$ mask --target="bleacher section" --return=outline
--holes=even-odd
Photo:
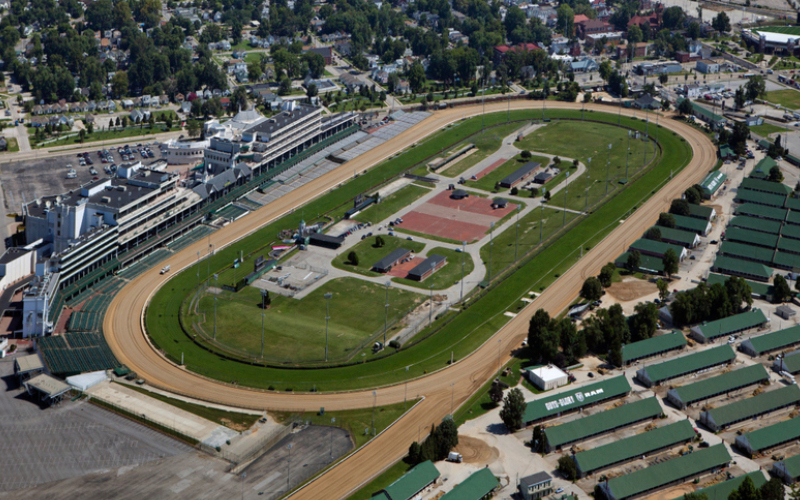
[[[187,247],[193,243],[206,237],[216,229],[205,225],[200,225],[167,245],[167,247],[175,252],[177,252]]]
[[[44,337],[38,341],[38,346],[51,373],[62,377],[89,371],[107,370],[116,368],[120,365],[107,345],[102,335],[98,333],[81,332],[79,333],[71,333],[60,336]]]
[[[146,257],[118,273],[119,276],[126,279],[132,279],[138,276],[150,268],[154,265],[167,257],[170,253],[170,251],[162,248],[154,251]]]
[[[233,204],[229,204],[215,213],[215,217],[220,217],[231,220],[234,220],[243,215],[248,211]]]

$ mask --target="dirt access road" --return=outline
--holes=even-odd
[[[498,365],[498,348],[503,354],[503,362],[510,360],[510,352],[519,345],[526,335],[529,320],[536,308],[544,308],[553,315],[564,309],[576,297],[585,278],[598,273],[601,266],[621,253],[648,228],[669,205],[670,201],[691,185],[699,183],[716,161],[716,148],[705,135],[682,122],[664,119],[659,123],[685,137],[694,151],[691,163],[582,259],[539,296],[534,307],[526,308],[471,355],[449,367],[408,382],[409,396],[423,395],[425,399],[406,415],[364,447],[295,494],[293,498],[344,498],[404,456],[410,443],[451,411],[451,393],[457,408],[497,372]],[[322,406],[330,411],[373,406],[373,390],[354,391],[346,394],[316,393],[294,394],[264,392],[230,385],[207,379],[176,366],[157,353],[149,343],[144,331],[143,314],[150,297],[169,279],[154,268],[130,282],[115,297],[104,319],[104,330],[109,345],[119,360],[156,387],[192,397],[247,408],[317,411]],[[211,234],[209,243],[204,239],[174,255],[163,265],[170,265],[175,273],[195,263],[197,252],[205,252],[210,242],[218,248],[228,245],[304,204],[350,178],[355,170],[361,172],[377,164],[391,155],[460,119],[482,113],[481,105],[439,111],[394,139],[264,207]],[[376,389],[375,400],[379,406],[404,401],[405,383]],[[536,101],[516,101],[510,104],[513,109],[534,109],[542,105]],[[554,103],[550,108],[582,109],[583,103]],[[488,112],[506,111],[508,103],[487,104]],[[597,112],[618,112],[600,105],[585,105]],[[622,113],[633,116],[633,110],[622,109]]]

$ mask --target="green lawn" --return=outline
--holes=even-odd
[[[764,122],[764,124],[756,126],[750,127],[750,131],[763,137],[767,137],[769,135],[773,133],[780,132],[784,132],[788,129]]]
[[[422,252],[426,244],[419,242],[406,240],[406,238],[394,237],[383,234],[384,246],[380,247],[375,246],[377,236],[372,236],[361,241],[349,250],[336,257],[331,263],[337,268],[368,276],[381,276],[381,274],[370,270],[374,264],[397,248],[404,248],[416,253]],[[348,256],[351,251],[355,251],[358,258],[358,264],[354,265],[349,262]]]
[[[326,301],[323,294],[331,292],[329,331],[329,360],[342,360],[348,358],[364,341],[384,328],[385,291],[383,286],[354,278],[341,278],[330,281],[302,299],[297,299],[271,294],[272,303],[265,313],[264,357],[274,362],[298,363],[324,361]],[[223,292],[217,296],[217,341],[223,345],[256,357],[260,356],[261,336],[261,291],[253,287],[247,287],[237,293]],[[423,297],[417,294],[389,287],[389,325],[403,318]],[[197,324],[208,337],[212,335],[214,319],[214,294],[206,294],[200,299],[199,314],[188,314],[185,318],[186,324]]]
[[[376,224],[392,216],[396,216],[399,212],[419,198],[431,192],[428,189],[411,184],[404,187],[386,197],[381,199],[379,204],[374,204],[355,216],[354,219],[363,222],[369,222]]]
[[[364,430],[373,428],[373,408],[367,408],[354,410],[336,411],[326,411],[324,415],[314,412],[297,413],[279,412],[272,414],[278,422],[283,422],[293,417],[299,417],[304,421],[309,421],[314,425],[328,426],[332,425],[349,431],[357,449],[373,437],[372,431],[367,435]],[[380,433],[404,414],[406,410],[416,403],[409,394],[409,401],[375,408],[374,413],[374,424],[375,434]],[[335,419],[333,425],[331,419]]]
[[[143,394],[209,420],[231,428],[235,430],[242,431],[249,429],[260,417],[257,415],[228,411],[204,406],[165,396],[161,394],[149,391],[143,388],[126,384],[122,384],[128,388],[134,390]]]
[[[467,186],[473,187],[491,192],[501,192],[508,190],[505,188],[495,189],[497,183],[529,162],[537,162],[541,164],[542,170],[549,164],[550,160],[549,158],[535,155],[526,160],[518,155],[507,161],[485,176],[475,181],[467,181]]]
[[[518,130],[525,125],[518,123],[508,123],[485,131],[462,143],[450,148],[454,151],[471,142],[475,145],[477,151],[471,154],[465,158],[457,161],[452,165],[446,169],[438,173],[443,176],[454,178],[459,176],[464,172],[497,151],[501,145],[503,139]]]
[[[392,281],[403,284],[424,289],[429,289],[432,283],[435,290],[445,289],[460,282],[462,274],[462,257],[464,264],[464,276],[468,276],[474,268],[474,263],[471,256],[467,253],[463,252],[457,252],[453,249],[441,247],[437,247],[427,251],[426,255],[441,255],[447,258],[447,262],[444,267],[435,272],[432,276],[421,282],[413,280],[401,278],[393,278]]]
[[[19,151],[19,147],[17,139],[9,137],[9,138],[5,139],[7,140],[7,149],[4,151],[0,152],[1,153],[10,153],[17,152]]]
[[[800,109],[800,91],[792,89],[782,89],[784,90],[771,91],[766,93],[765,100],[785,107],[791,109]]]
[[[514,272],[470,300],[470,306],[444,323],[435,321],[431,330],[419,334],[420,341],[407,342],[397,354],[386,352],[373,362],[352,364],[323,370],[299,370],[239,363],[223,358],[208,349],[203,339],[194,339],[184,331],[180,321],[180,308],[197,287],[196,270],[192,268],[176,275],[152,297],[145,318],[147,331],[153,344],[168,356],[178,359],[184,354],[187,369],[209,377],[250,387],[326,391],[359,389],[400,382],[446,366],[452,353],[457,360],[472,352],[510,319],[503,314],[531,290],[537,291],[548,286],[579,259],[581,248],[591,248],[618,226],[620,219],[651,196],[692,159],[692,152],[683,138],[662,129],[659,138],[664,154],[656,165],[627,185],[554,242],[521,258]],[[212,260],[211,273],[229,264],[240,249],[248,253],[260,247],[282,229],[296,227],[304,213],[326,214],[348,204],[359,193],[372,192],[386,180],[433,158],[440,153],[443,144],[450,146],[472,139],[481,129],[482,117],[478,116],[438,133],[432,141],[424,141],[303,207],[218,252]],[[608,123],[614,129],[619,119],[615,113],[586,112],[587,119]],[[512,110],[511,120],[528,121],[541,117],[541,109]],[[560,118],[581,119],[580,111],[551,109],[546,115],[550,120]],[[487,127],[506,123],[505,112],[485,115]],[[643,131],[646,123],[622,117],[622,124]],[[201,280],[206,279],[206,269],[201,267]]]
[[[590,122],[566,121],[557,121],[537,130],[518,143],[517,147],[535,152],[542,152],[569,158],[576,158],[589,167],[588,174],[589,192],[588,207],[592,207],[606,196],[606,175],[609,179],[608,190],[610,196],[623,189],[618,182],[626,177],[626,149],[630,146],[630,158],[628,164],[628,177],[631,178],[643,169],[646,147],[648,151],[646,161],[651,162],[653,154],[653,142],[633,139],[628,142],[628,130],[621,127],[611,126]],[[568,193],[567,207],[576,210],[584,210],[586,203],[587,176],[584,174],[570,182]],[[564,177],[563,169],[570,165],[561,162],[562,176],[549,181],[546,187],[555,187]],[[554,202],[558,206],[564,206],[563,193],[557,193]],[[655,124],[651,123],[648,128],[648,133],[654,136],[656,131]],[[641,126],[642,131],[646,125],[639,120],[631,122]],[[608,144],[613,144],[609,156]],[[590,164],[588,158],[593,158]],[[572,176],[576,170],[572,169]]]

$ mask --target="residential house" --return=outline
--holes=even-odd
[[[165,94],[163,94],[159,96],[158,101],[160,105],[168,105],[169,103],[169,97]]]
[[[587,35],[595,35],[613,32],[615,28],[610,23],[597,19],[588,19],[576,25],[577,34],[581,39],[585,39]]]
[[[345,57],[351,55],[351,44],[350,40],[339,40],[334,43],[334,49],[340,54]]]
[[[358,92],[362,86],[366,84],[364,82],[353,75],[348,73],[342,73],[339,77],[340,81],[347,89],[351,93]]]
[[[590,58],[586,58],[579,60],[574,60],[570,62],[570,70],[574,73],[584,73],[591,72],[599,70],[599,65],[594,59]]]
[[[247,64],[243,60],[239,59],[231,59],[228,64],[227,70],[228,74],[234,74],[247,71]]]
[[[328,46],[324,47],[311,48],[305,52],[310,52],[320,54],[324,59],[326,65],[331,65],[333,61],[333,54],[332,47]]]
[[[696,70],[705,74],[720,73],[720,64],[714,60],[706,59],[702,59],[697,61],[696,66]]]
[[[189,101],[182,101],[180,107],[180,111],[185,114],[187,114],[187,115],[191,113],[191,102]]]
[[[494,47],[494,58],[495,64],[500,64],[509,52],[529,51],[533,51],[541,48],[540,46],[534,43],[521,43],[515,46],[501,45]]]
[[[133,108],[134,104],[133,100],[129,99],[123,99],[122,102],[122,107],[127,110]]]
[[[181,103],[185,100],[185,96],[181,93],[177,93],[174,98],[175,102],[177,103]]]

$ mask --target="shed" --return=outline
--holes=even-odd
[[[791,406],[796,405],[800,400],[800,388],[796,385],[790,385],[726,405],[701,412],[699,420],[713,432],[723,429],[742,421],[747,420]]]
[[[691,328],[691,335],[700,342],[707,342],[726,335],[730,335],[762,327],[769,321],[762,311],[758,308],[754,308],[749,311],[725,318],[695,326]]]
[[[384,273],[388,272],[396,265],[406,258],[411,255],[412,251],[404,248],[397,248],[381,259],[372,266],[372,269],[377,272]]]
[[[311,245],[334,249],[338,249],[344,242],[344,237],[339,237],[333,236],[320,233],[314,233],[309,236],[309,244]]]
[[[658,258],[663,259],[667,251],[671,249],[678,258],[679,261],[683,261],[687,255],[687,251],[685,247],[643,238],[640,238],[630,245],[630,250],[637,250],[643,255],[649,255]]]
[[[22,383],[30,395],[38,394],[40,400],[45,401],[52,405],[52,404],[60,402],[64,394],[71,390],[71,387],[63,382],[47,374],[40,374]]]
[[[527,370],[527,374],[530,381],[540,389],[546,391],[568,384],[568,374],[557,367],[553,365],[547,365]]]
[[[406,473],[400,478],[379,492],[383,494],[385,499],[392,500],[409,500],[413,499],[426,488],[432,484],[439,478],[440,474],[437,467],[429,460],[417,465]]]
[[[772,472],[786,483],[791,484],[795,483],[800,475],[800,455],[796,455],[773,464]]]
[[[676,228],[694,232],[702,236],[707,236],[712,227],[710,222],[687,216],[673,214],[673,217],[676,223]]]
[[[453,199],[460,200],[469,197],[469,193],[465,190],[461,189],[456,189],[454,190],[453,190],[450,196]]]
[[[708,500],[727,500],[732,492],[737,489],[745,479],[749,477],[753,481],[755,488],[759,488],[767,482],[763,472],[759,470],[746,474],[718,483],[708,487],[699,489],[694,492],[696,495],[705,494]],[[670,500],[675,500],[684,498],[682,494]]]
[[[769,380],[769,375],[763,365],[755,364],[706,379],[669,390],[667,394],[667,400],[678,408],[683,409],[692,404],[735,391]]]
[[[499,481],[494,475],[488,467],[486,467],[470,475],[468,478],[457,485],[449,492],[442,496],[440,500],[480,500],[486,497],[496,489],[499,485]]]
[[[782,318],[787,320],[792,317],[796,315],[796,311],[788,305],[784,304],[776,307],[776,314]]]
[[[44,371],[44,366],[38,354],[34,354],[30,355],[17,357],[14,361],[14,372],[21,382],[30,378],[43,371]]]
[[[661,236],[661,240],[664,242],[682,246],[688,248],[693,248],[700,244],[701,240],[697,233],[678,229],[659,226],[652,226],[660,230]]]
[[[429,256],[422,262],[409,271],[407,277],[417,281],[423,281],[433,273],[447,264],[447,258],[441,255],[434,254]]]
[[[713,221],[716,217],[716,213],[715,209],[709,206],[700,205],[694,204],[689,204],[690,214],[691,217],[697,218],[708,221]]]
[[[800,350],[798,350],[777,356],[773,363],[773,368],[780,372],[785,372],[793,375],[800,372]]]
[[[500,181],[500,186],[504,188],[510,188],[515,186],[523,181],[539,168],[541,164],[537,162],[529,162],[524,165]]]
[[[492,208],[498,209],[502,209],[506,208],[508,204],[508,200],[504,199],[506,198],[496,197],[498,198],[494,198],[492,204]]]

